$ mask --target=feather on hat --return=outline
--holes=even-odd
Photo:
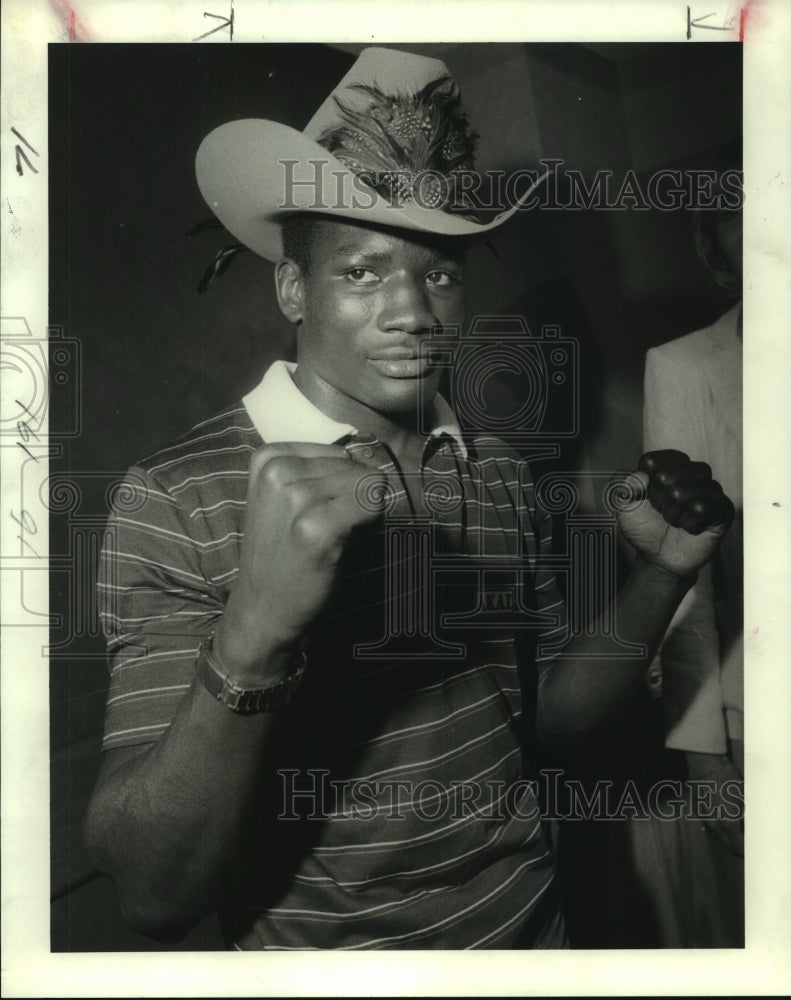
[[[451,236],[481,236],[502,225],[520,207],[518,202],[486,224],[476,219],[457,183],[463,171],[473,170],[477,136],[471,132],[456,84],[441,61],[390,49],[370,48],[363,51],[302,132],[271,120],[247,119],[230,122],[214,130],[203,141],[196,156],[196,174],[201,193],[218,219],[241,243],[273,262],[282,257],[281,222],[295,212],[318,212],[334,218],[365,221],[372,224]],[[532,187],[520,198],[520,203],[531,195]]]

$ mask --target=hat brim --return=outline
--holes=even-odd
[[[531,195],[538,181],[527,190],[515,204],[485,223],[439,209],[424,208],[413,201],[398,206],[388,202],[317,142],[289,126],[263,119],[244,119],[226,123],[207,135],[196,155],[196,175],[201,194],[218,219],[242,243],[271,262],[282,258],[281,224],[290,214],[310,212],[341,220],[363,221],[374,225],[453,237],[473,237],[487,234],[503,225]]]

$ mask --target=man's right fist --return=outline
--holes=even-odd
[[[246,686],[263,686],[278,681],[294,650],[328,602],[337,582],[340,559],[350,534],[358,526],[374,520],[380,512],[368,501],[372,494],[381,495],[384,506],[386,476],[381,475],[382,489],[377,492],[370,469],[355,462],[341,446],[299,443],[264,444],[252,455],[239,572],[212,644],[218,658],[234,680]],[[358,482],[366,477],[366,504],[363,508],[357,498]]]

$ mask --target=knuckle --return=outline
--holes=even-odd
[[[314,511],[307,511],[294,518],[291,529],[295,541],[302,547],[316,549],[323,546],[326,542],[327,529],[325,519],[321,517]]]
[[[291,464],[291,460],[284,456],[276,454],[274,456],[267,459],[263,465],[259,467],[259,480],[265,488],[272,490],[279,490],[284,487],[288,479],[288,474]]]
[[[308,506],[312,496],[310,488],[303,482],[292,482],[284,486],[281,491],[282,497],[290,511],[295,512],[305,510]]]
[[[659,474],[671,467],[685,464],[690,462],[689,456],[685,453],[677,450],[669,449],[648,452],[642,455],[638,464],[639,469],[653,474]]]

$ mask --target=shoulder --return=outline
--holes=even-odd
[[[705,369],[703,360],[709,353],[709,338],[706,330],[700,330],[649,350],[646,355],[644,377],[644,387],[646,402],[660,395],[667,401],[673,400],[673,406],[679,405],[679,400],[688,402],[698,396],[697,390],[705,380]]]
[[[239,402],[228,407],[216,415],[198,424],[172,443],[140,460],[129,469],[123,483],[113,496],[113,512],[144,521],[161,524],[177,522],[191,525],[202,521],[201,513],[207,510],[242,511],[245,504],[251,453],[263,443],[243,404]]]
[[[203,589],[207,580],[214,582],[231,574],[236,564],[245,510],[251,453],[262,443],[243,405],[237,404],[200,423],[177,440],[134,464],[113,492],[108,528],[112,537],[106,550],[117,556],[128,579],[142,579],[145,572],[168,575],[185,587]]]
[[[739,306],[734,306],[710,325],[647,350],[647,362],[665,366],[675,365],[682,376],[686,370],[680,366],[697,363],[729,343],[735,337]]]
[[[233,404],[214,416],[197,424],[173,442],[136,463],[136,468],[168,489],[181,487],[185,482],[198,481],[205,477],[214,477],[226,474],[247,473],[251,453],[263,443],[242,402]]]
[[[647,360],[666,365],[675,364],[681,365],[698,360],[711,341],[710,332],[711,328],[704,328],[647,350]]]

